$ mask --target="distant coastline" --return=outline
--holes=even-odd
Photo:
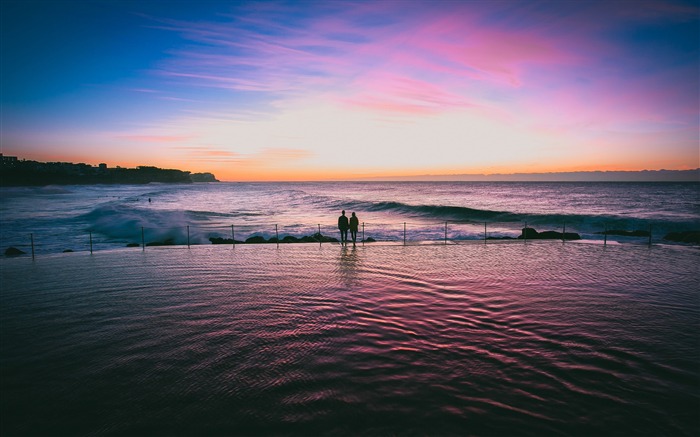
[[[360,181],[423,181],[438,182],[442,181],[489,182],[700,182],[700,168],[689,170],[663,170],[623,171],[592,171],[570,172],[528,173],[498,174],[452,174],[382,177],[370,177],[354,179]]]
[[[52,162],[47,163],[28,160],[21,160],[16,157],[0,155],[0,186],[33,186],[56,185],[122,184],[145,184],[154,182],[167,183],[219,182],[212,173],[195,173],[174,169],[162,169],[151,166],[140,166],[136,168],[108,167],[105,163],[94,166],[82,163]]]

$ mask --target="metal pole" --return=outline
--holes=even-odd
[[[447,227],[448,223],[446,220],[445,224],[444,241],[445,246],[447,243]]]
[[[320,248],[322,244],[321,231],[320,224],[318,224],[318,228],[319,242],[319,246]]]
[[[608,230],[607,227],[607,222],[603,225],[605,225],[604,240],[604,246],[608,245],[607,244],[607,234]]]
[[[191,226],[187,225],[187,243],[189,249],[190,247],[190,227]]]
[[[362,244],[364,247],[365,233],[365,224],[366,223],[362,222]]]
[[[232,239],[232,244],[235,248],[235,236],[234,225],[231,225]]]
[[[404,226],[403,239],[403,244],[405,247],[406,243],[406,222],[404,222]]]
[[[32,258],[34,261],[35,257],[35,253],[34,244],[33,233],[30,233],[31,247]]]
[[[487,224],[485,221],[484,226],[484,242],[486,245],[487,239]]]
[[[144,229],[145,228],[141,227],[142,241],[142,251],[145,251],[145,244]]]
[[[92,234],[90,230],[89,235],[90,251],[91,254],[93,254],[93,249]]]
[[[526,244],[527,238],[527,231],[528,225],[527,227],[527,222],[525,222],[525,228],[523,232],[524,241]]]
[[[562,241],[564,244],[565,240],[566,226],[564,222],[563,226]]]
[[[276,239],[277,247],[279,247],[279,241],[278,230],[278,226],[276,223],[275,225]]]

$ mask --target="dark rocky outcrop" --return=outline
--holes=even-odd
[[[260,236],[252,236],[245,240],[245,243],[248,244],[258,244],[265,243],[267,242],[264,237]]]
[[[219,182],[212,173],[194,173],[190,175],[190,178],[192,182]]]
[[[320,242],[318,241],[325,242],[340,242],[337,238],[325,236],[319,233],[315,233],[312,237],[313,237],[315,242]]]
[[[685,243],[693,243],[700,244],[700,231],[683,231],[681,232],[672,232],[665,235],[662,239],[669,241]]]
[[[227,245],[236,244],[243,244],[244,242],[242,241],[225,238],[219,237],[210,237],[209,240],[212,244],[229,244]]]
[[[23,251],[14,247],[10,247],[6,249],[4,253],[7,256],[16,256],[25,254],[27,253]]]
[[[339,240],[333,237],[328,237],[318,233],[309,236],[305,236],[300,238],[288,235],[278,240],[278,237],[272,237],[266,240],[263,236],[251,236],[244,241],[234,240],[228,238],[216,237],[210,237],[209,240],[212,244],[244,244],[283,243],[308,243],[331,242],[338,242]]]
[[[534,228],[522,228],[522,234],[517,239],[531,239],[535,240],[542,239],[548,239],[571,240],[580,240],[581,236],[577,233],[563,233],[555,231],[549,231],[537,232]]]

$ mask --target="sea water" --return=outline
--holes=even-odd
[[[607,245],[537,241],[519,244],[387,245],[349,246],[304,244],[171,247],[58,254],[0,259],[0,433],[4,435],[499,435],[653,435],[696,436],[700,431],[699,250],[684,246]]]
[[[0,189],[0,249],[15,246],[28,253],[32,239],[37,253],[112,249],[132,244],[167,241],[177,245],[210,244],[210,238],[243,240],[258,235],[266,238],[292,236],[299,238],[319,233],[338,238],[336,222],[341,210],[358,214],[365,237],[381,241],[443,241],[458,242],[491,238],[518,237],[525,225],[540,231],[577,232],[586,240],[603,240],[605,230],[651,231],[653,242],[662,242],[667,232],[700,230],[700,183],[572,183],[400,182],[392,183],[358,182],[344,183],[324,182],[320,183],[232,183],[66,186],[4,188]],[[649,238],[631,238],[608,235],[609,240],[647,243]]]
[[[38,256],[0,257],[0,435],[697,435],[700,431],[700,341],[700,251],[697,246],[665,243],[664,232],[699,229],[699,184],[465,183],[337,183],[231,184],[2,188],[1,247],[15,246],[28,252],[30,234]],[[208,238],[288,235],[337,234],[335,223],[341,209],[357,213],[367,235],[379,241],[347,247],[334,244],[211,245]],[[540,230],[578,231],[587,242],[601,243],[603,229],[652,230],[653,239],[608,236],[608,245],[549,241],[483,241],[485,227],[488,236],[517,236],[526,224]],[[139,243],[174,239],[175,247],[126,248],[126,243]]]

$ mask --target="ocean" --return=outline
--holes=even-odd
[[[254,235],[266,238],[291,236],[299,238],[315,234],[339,238],[336,222],[341,210],[356,212],[363,226],[365,237],[381,242],[445,242],[465,242],[483,239],[485,235],[492,238],[517,237],[526,225],[540,231],[576,232],[588,241],[604,241],[604,230],[651,231],[652,241],[661,243],[668,232],[700,230],[700,183],[541,183],[407,182],[385,183],[365,182],[343,183],[319,183],[233,183],[65,186],[2,188],[0,248],[15,247],[29,253],[32,238],[36,253],[90,250],[90,239],[94,250],[122,248],[129,244],[168,242],[178,245],[210,244],[210,238],[244,240]],[[647,238],[608,235],[608,241],[649,243]]]
[[[700,428],[700,249],[695,245],[664,241],[664,232],[699,229],[699,184],[461,183],[263,183],[20,188],[2,189],[2,246],[29,250],[28,237],[34,238],[36,256],[0,256],[0,435],[364,435],[507,436],[576,435],[698,435]],[[212,236],[230,238],[232,225],[237,239],[321,233],[338,237],[335,223],[341,209],[356,213],[376,242],[345,246],[336,243],[244,244],[209,245]],[[484,240],[484,226],[488,236],[518,236],[525,224],[540,230],[579,232],[584,240]],[[643,237],[600,235],[607,229],[652,229],[652,245]],[[146,242],[173,239],[173,246],[124,247],[141,241],[142,226]]]

